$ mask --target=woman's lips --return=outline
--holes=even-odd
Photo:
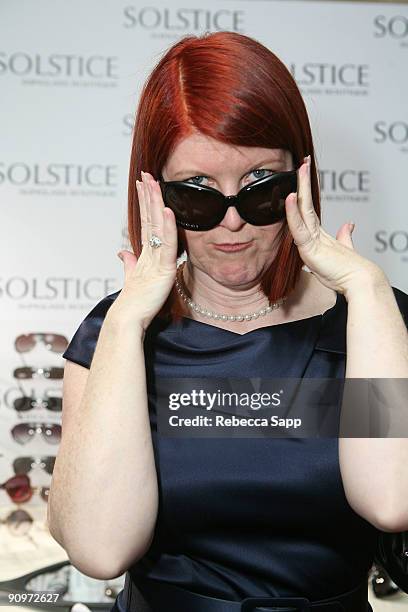
[[[224,252],[230,252],[241,251],[249,247],[252,243],[252,241],[248,241],[250,242],[240,243],[235,243],[215,244],[214,247],[218,250],[220,250]]]

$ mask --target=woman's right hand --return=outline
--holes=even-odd
[[[145,330],[164,304],[175,282],[177,266],[177,226],[173,211],[164,205],[160,187],[151,174],[142,172],[142,181],[136,181],[141,219],[142,241],[142,249],[139,259],[132,253],[126,250],[119,251],[124,265],[125,278],[123,287],[110,310],[120,310],[122,316],[124,311]],[[153,233],[163,241],[160,247],[154,248],[148,243]]]

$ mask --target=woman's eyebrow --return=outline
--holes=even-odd
[[[285,160],[280,157],[278,158],[267,158],[264,160],[251,164],[242,176],[245,176],[250,170],[259,166],[264,165],[270,163],[284,163]],[[191,169],[187,170],[181,170],[175,173],[174,178],[181,174],[187,174],[190,176],[210,176],[210,173],[203,171],[195,169]]]

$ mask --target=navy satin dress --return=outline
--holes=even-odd
[[[378,530],[355,512],[347,502],[340,473],[337,438],[171,438],[158,436],[156,413],[152,399],[157,378],[232,377],[287,377],[345,378],[347,302],[341,294],[337,294],[336,304],[323,314],[296,321],[263,327],[241,335],[207,323],[185,318],[177,324],[154,319],[145,336],[145,353],[151,427],[160,493],[159,511],[154,539],[146,555],[128,570],[136,586],[140,575],[156,580],[169,582],[201,594],[236,601],[253,596],[302,596],[314,601],[348,591],[364,581],[372,564]],[[63,357],[89,369],[102,322],[119,291],[104,297],[85,318],[75,333]],[[400,310],[408,321],[408,295],[393,287]],[[117,601],[119,608],[123,605],[119,596]]]

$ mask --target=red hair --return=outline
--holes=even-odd
[[[231,145],[286,149],[291,152],[295,169],[301,165],[305,156],[311,154],[311,184],[314,207],[320,220],[320,195],[311,130],[306,108],[301,94],[291,73],[277,56],[258,41],[245,35],[227,31],[186,36],[170,47],[154,68],[143,87],[136,116],[130,162],[128,194],[128,232],[133,251],[138,258],[141,252],[141,225],[136,180],[141,180],[141,169],[158,178],[170,154],[179,141],[196,132]],[[292,292],[297,283],[303,264],[285,219],[277,238],[278,244],[276,255],[261,279],[261,288],[272,303]],[[185,313],[185,307],[173,288],[159,315],[176,320]],[[179,231],[178,257],[184,250],[181,231]]]

